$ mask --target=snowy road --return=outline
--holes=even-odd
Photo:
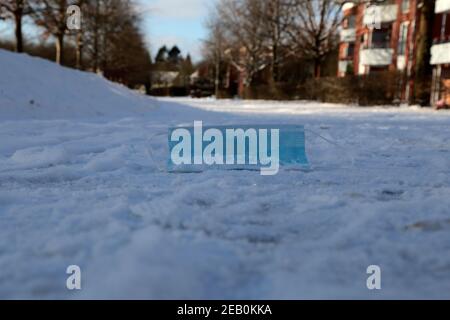
[[[0,120],[0,298],[200,298],[205,299],[228,298],[450,298],[450,113],[407,109],[366,109],[308,103],[249,102],[178,99],[162,99],[156,102],[149,99],[149,112],[147,116],[89,120]],[[264,123],[302,124],[307,128],[307,151],[312,167],[305,172],[282,171],[276,176],[262,177],[256,171],[211,171],[198,174],[172,174],[164,171],[167,126],[190,123],[200,119],[207,125],[237,123],[255,124]],[[72,292],[65,288],[66,266],[80,265],[82,272],[82,291]],[[382,269],[382,290],[375,292],[366,289],[366,267],[378,264]]]

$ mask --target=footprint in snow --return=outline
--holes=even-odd
[[[433,231],[438,231],[450,228],[450,219],[444,219],[446,220],[424,221],[420,221],[410,225],[405,226],[405,230],[412,230]]]
[[[395,190],[385,189],[378,193],[377,198],[378,200],[383,201],[387,201],[396,200],[400,199],[404,192],[403,190]]]

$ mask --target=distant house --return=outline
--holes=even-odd
[[[197,70],[191,74],[189,78],[190,78],[190,84],[192,85],[200,78],[200,74],[199,70]]]
[[[152,79],[151,94],[155,96],[184,96],[188,95],[189,85],[189,77],[184,77],[181,72],[177,71],[152,71]]]
[[[206,97],[214,95],[214,84],[212,80],[214,78],[214,74],[212,72],[213,68],[207,62],[203,62],[198,65],[196,70],[189,76],[190,84],[190,95],[194,97]]]
[[[177,84],[178,77],[179,79],[180,72],[176,71],[154,71],[152,74],[152,88],[170,88],[175,87],[179,84]]]

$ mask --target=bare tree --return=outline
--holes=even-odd
[[[81,29],[76,31],[75,40],[75,44],[76,52],[75,54],[76,58],[75,67],[78,69],[83,69],[83,56],[84,36],[83,38],[84,31],[82,27]],[[81,11],[85,10],[87,4],[87,0],[79,0],[77,4],[81,9]]]
[[[319,78],[321,74],[321,65],[325,57],[338,47],[338,31],[342,21],[341,9],[343,4],[339,4],[333,0],[316,0],[312,1],[306,0],[287,0],[289,6],[292,13],[290,24],[286,31],[291,41],[291,54],[298,55],[311,59],[314,63],[315,77]]]
[[[288,45],[288,38],[287,33],[292,17],[292,13],[288,0],[262,0],[261,12],[260,13],[265,24],[263,30],[264,30],[262,36],[265,37],[268,51],[270,51],[270,56],[271,62],[270,61],[272,81],[279,82],[279,69],[280,65],[286,58],[289,53],[287,49]]]
[[[209,31],[208,38],[204,42],[203,50],[204,52],[204,57],[208,60],[213,62],[214,66],[214,72],[215,94],[216,97],[219,97],[220,83],[220,74],[221,66],[223,62],[224,58],[224,53],[227,49],[227,45],[225,35],[225,31],[224,26],[221,20],[216,11],[210,12],[210,17],[206,23],[206,26]]]
[[[108,52],[114,44],[114,41],[118,41],[120,31],[127,27],[131,23],[131,5],[130,1],[124,0],[86,0],[84,19],[85,28],[84,33],[84,40],[86,49],[91,59],[92,69],[97,72],[106,68],[109,59]]]
[[[256,74],[270,64],[270,52],[267,51],[268,46],[267,39],[264,35],[266,24],[264,17],[261,13],[262,12],[263,2],[259,0],[223,0],[219,5],[218,9],[219,15],[223,23],[230,46],[225,52],[227,57],[234,66],[243,73],[243,82],[245,87],[249,87],[252,83]]]
[[[56,56],[55,60],[58,64],[62,64],[64,61],[64,40],[66,33],[66,11],[69,6],[74,4],[78,4],[78,1],[72,0],[29,0],[33,10],[32,15],[36,24],[44,29],[44,36],[52,36],[55,38],[56,50]]]
[[[90,59],[89,67],[95,72],[99,71],[100,63],[100,46],[101,30],[104,24],[103,21],[105,20],[104,15],[105,7],[107,3],[103,0],[85,0],[85,3],[83,7],[83,24],[84,28],[83,33],[83,49]]]
[[[13,19],[15,24],[15,36],[16,40],[15,51],[18,52],[23,52],[23,40],[22,23],[23,17],[31,12],[31,8],[28,5],[27,0],[0,0],[0,18],[9,19]]]
[[[138,83],[145,84],[148,88],[149,84],[151,61],[143,35],[140,30],[141,18],[134,1],[128,0],[84,0],[83,28],[83,47],[86,57],[85,66],[90,69],[96,72],[101,72],[108,78],[132,86]]]
[[[279,67],[289,56],[313,61],[316,78],[321,76],[321,65],[326,57],[338,47],[338,31],[342,21],[341,9],[343,4],[333,0],[221,0],[218,5],[217,10],[221,28],[229,46],[226,52],[229,59],[244,75],[244,83],[246,87],[250,86],[259,71],[270,66],[273,83],[279,81]],[[209,27],[212,34],[218,24]]]

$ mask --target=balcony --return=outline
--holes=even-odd
[[[347,61],[339,61],[338,68],[340,74],[346,74],[348,69],[349,63],[351,62]]]
[[[340,62],[339,60],[338,68],[339,74],[342,76],[349,75],[354,73],[353,68],[353,61],[349,60],[341,60]]]
[[[345,3],[343,6],[342,10],[344,11],[344,12],[353,8],[354,6],[355,8],[355,4],[353,3]]]
[[[348,29],[342,29],[340,33],[340,41],[343,42],[355,42],[356,40],[356,29],[352,28]]]
[[[391,4],[389,5],[378,5],[379,10],[366,10],[364,16],[363,21],[364,25],[372,25],[375,23],[387,23],[395,21],[397,19],[398,11],[398,5],[396,4]]]
[[[437,14],[446,12],[450,11],[450,0],[437,0],[436,2],[435,9],[435,13]]]
[[[393,59],[394,50],[390,48],[369,48],[361,51],[360,58],[360,64],[367,66],[387,66],[392,63]]]
[[[431,63],[433,65],[446,64],[450,63],[450,42],[446,43],[438,44],[436,44],[432,46],[431,51],[431,55],[432,55],[430,64]]]

